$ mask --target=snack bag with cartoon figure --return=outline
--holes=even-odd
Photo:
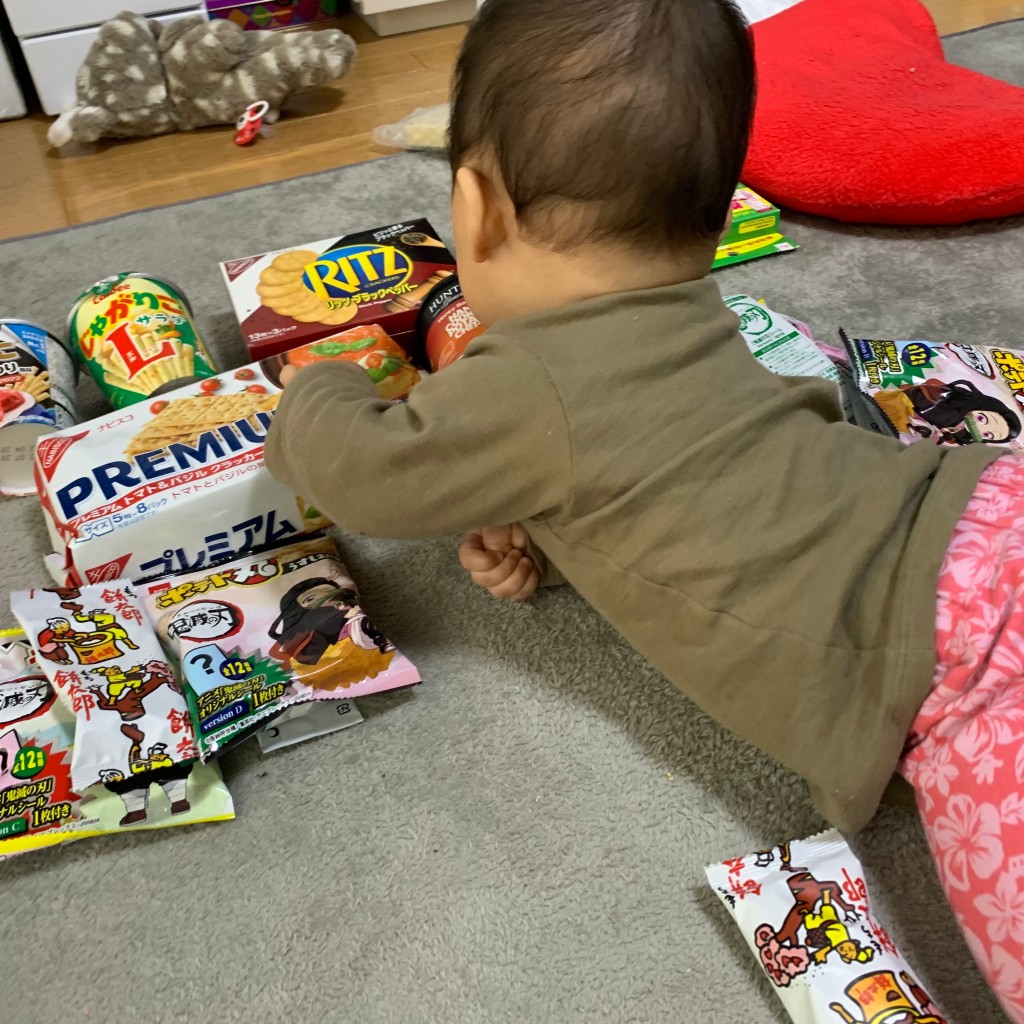
[[[138,790],[141,781],[161,783],[173,805],[185,803],[185,783],[196,755],[186,702],[133,587],[127,580],[72,589],[36,589],[12,594],[11,606],[34,647],[40,664],[64,705],[75,716],[76,728],[71,770],[73,787],[80,794],[99,781],[115,792]]]
[[[0,858],[52,845],[78,837],[70,828],[80,820],[77,795],[72,791],[70,768],[75,719],[58,701],[44,673],[39,667],[24,632],[17,629],[0,630]]]
[[[795,1024],[947,1024],[943,1016],[872,913],[861,865],[838,831],[832,830],[813,837],[710,866],[706,870],[708,880],[732,915]]]
[[[197,727],[198,754],[204,761],[286,708],[304,701],[349,699],[420,682],[416,669],[374,625],[360,607],[358,594],[333,541],[322,535],[208,568],[139,584],[140,597],[166,649],[179,660],[188,704]]]
[[[0,859],[77,839],[118,832],[129,827],[150,828],[234,818],[232,801],[216,766],[196,764],[176,802],[168,794],[179,782],[152,782],[115,792],[100,782],[78,794],[73,789],[71,771],[75,736],[76,716],[56,696],[23,630],[0,630]],[[150,801],[151,794],[165,798]]]
[[[855,384],[854,409],[859,426],[896,437],[906,444],[925,441],[951,447],[975,443],[1004,448],[1018,455],[1024,450],[1024,350],[981,345],[945,343],[917,340],[883,340],[850,338],[840,330]]]

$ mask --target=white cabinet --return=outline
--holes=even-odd
[[[15,34],[20,38],[98,25],[122,11],[128,10],[149,16],[160,14],[187,5],[166,0],[4,0],[4,5]],[[202,5],[197,1],[188,5],[194,8]]]
[[[132,10],[165,23],[184,16],[206,12],[200,0],[2,0],[20,45],[44,110],[48,115],[57,115],[74,106],[76,101],[75,77],[103,22],[123,10]]]
[[[352,0],[352,9],[380,35],[385,36],[471,20],[475,15],[478,4],[477,0]]]
[[[18,118],[26,115],[26,107],[23,94],[4,45],[4,41],[0,39],[0,120]]]

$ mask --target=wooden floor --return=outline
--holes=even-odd
[[[445,102],[451,68],[466,27],[454,26],[380,39],[352,14],[342,19],[342,26],[360,45],[354,68],[336,87],[327,87],[294,98],[272,136],[243,149],[233,144],[233,129],[228,126],[130,141],[104,142],[76,151],[50,149],[45,137],[50,120],[41,114],[0,124],[0,197],[0,238],[50,230],[152,206],[181,201],[365,160],[390,152],[373,144],[370,133],[375,126],[399,120],[414,108]],[[942,33],[959,31],[1024,15],[1024,0],[927,0]]]

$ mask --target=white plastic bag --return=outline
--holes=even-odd
[[[447,145],[447,132],[449,113],[448,103],[428,108],[419,108],[395,124],[379,126],[372,133],[373,140],[376,144],[402,149],[445,149]]]

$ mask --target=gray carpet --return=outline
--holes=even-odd
[[[521,608],[497,604],[469,587],[455,564],[453,543],[358,543],[345,544],[370,609],[422,671],[427,683],[411,696],[362,701],[368,721],[357,728],[261,759],[252,744],[223,760],[239,816],[234,823],[92,840],[0,865],[0,1020],[29,1024],[327,1021],[402,1024],[777,1022],[787,1020],[733,925],[703,881],[704,863],[815,831],[821,824],[798,781],[727,736],[641,661],[571,592],[552,592]],[[168,274],[192,296],[206,335],[225,366],[239,361],[243,352],[216,266],[221,259],[424,214],[448,232],[446,169],[436,158],[404,156],[0,246],[0,311],[60,326],[74,294],[102,274],[135,265]],[[1024,220],[938,231],[862,229],[791,216],[787,224],[802,251],[728,270],[718,277],[725,292],[747,291],[827,332],[839,325],[869,334],[1019,344]],[[883,921],[955,1024],[996,1024],[1001,1020],[943,902],[914,813],[887,808],[857,840]],[[5,588],[41,579],[45,534],[32,500],[0,504],[6,551],[0,576]],[[1024,85],[1024,23],[950,40],[953,59]]]

